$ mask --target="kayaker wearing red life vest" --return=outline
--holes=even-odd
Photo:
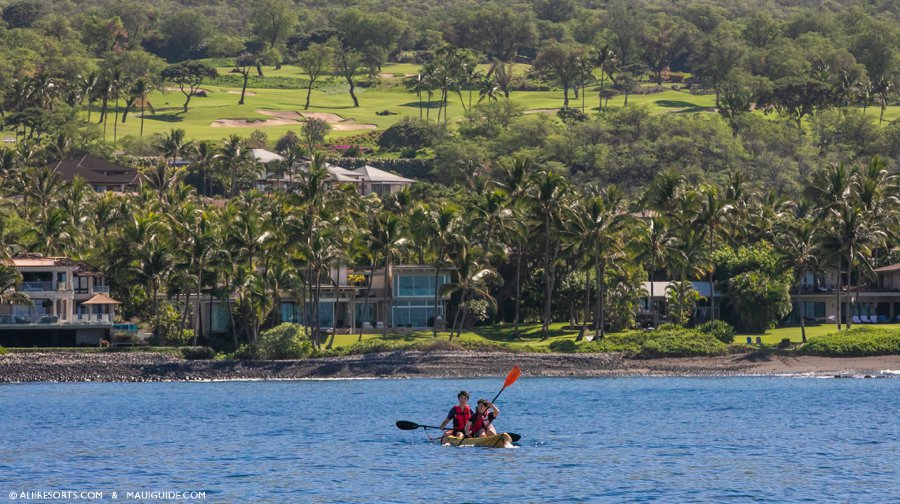
[[[462,435],[473,414],[473,412],[467,403],[469,398],[468,392],[464,390],[457,395],[459,404],[451,408],[447,416],[439,427],[443,430],[447,424],[452,421],[453,425],[453,429],[446,432],[450,435]]]
[[[495,435],[496,431],[492,425],[493,420],[500,414],[499,410],[495,405],[484,399],[479,399],[477,402],[476,411],[470,420],[466,427],[467,436],[472,437],[483,437]]]

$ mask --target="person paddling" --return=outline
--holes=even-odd
[[[461,390],[457,396],[459,404],[451,408],[447,416],[440,425],[440,429],[444,429],[448,423],[452,421],[453,425],[453,429],[447,431],[447,435],[461,436],[465,433],[467,426],[473,414],[473,412],[468,404],[469,394],[466,390]]]
[[[492,424],[493,420],[500,414],[499,409],[492,403],[484,399],[479,399],[477,402],[476,411],[470,420],[466,427],[466,432],[469,437],[484,437],[497,434]]]

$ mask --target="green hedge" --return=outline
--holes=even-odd
[[[8,353],[8,350],[7,350],[1,346],[0,347],[0,355],[2,355]]]
[[[713,336],[695,329],[687,329],[671,324],[666,324],[653,331],[633,331],[622,333],[611,334],[600,340],[583,344],[578,348],[578,352],[623,352],[632,357],[648,358],[661,357],[680,357],[721,355],[727,353],[727,345]]]
[[[811,355],[838,357],[851,357],[896,354],[900,354],[900,330],[863,326],[813,338],[797,350],[801,353]]]

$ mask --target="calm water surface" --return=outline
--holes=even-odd
[[[423,431],[398,431],[393,424],[398,419],[437,424],[452,404],[460,387],[472,391],[472,398],[494,396],[503,380],[391,380],[115,384],[108,383],[0,385],[0,501],[12,490],[206,491],[206,502],[724,502],[900,502],[900,379],[848,380],[802,378],[711,378],[530,379],[526,376],[501,395],[498,428],[525,435],[517,449],[446,448],[430,443]]]

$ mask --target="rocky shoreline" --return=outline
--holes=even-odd
[[[556,354],[450,351],[419,352],[414,350],[289,361],[244,361],[184,360],[167,354],[134,352],[116,353],[42,352],[11,353],[0,356],[0,383],[35,382],[110,382],[252,380],[347,378],[404,378],[427,377],[460,378],[504,375],[515,364],[519,364],[527,375],[551,377],[686,376],[801,375],[852,377],[877,376],[897,376],[900,369],[900,355],[852,358],[836,358],[747,354],[697,358],[628,359],[619,354]]]

